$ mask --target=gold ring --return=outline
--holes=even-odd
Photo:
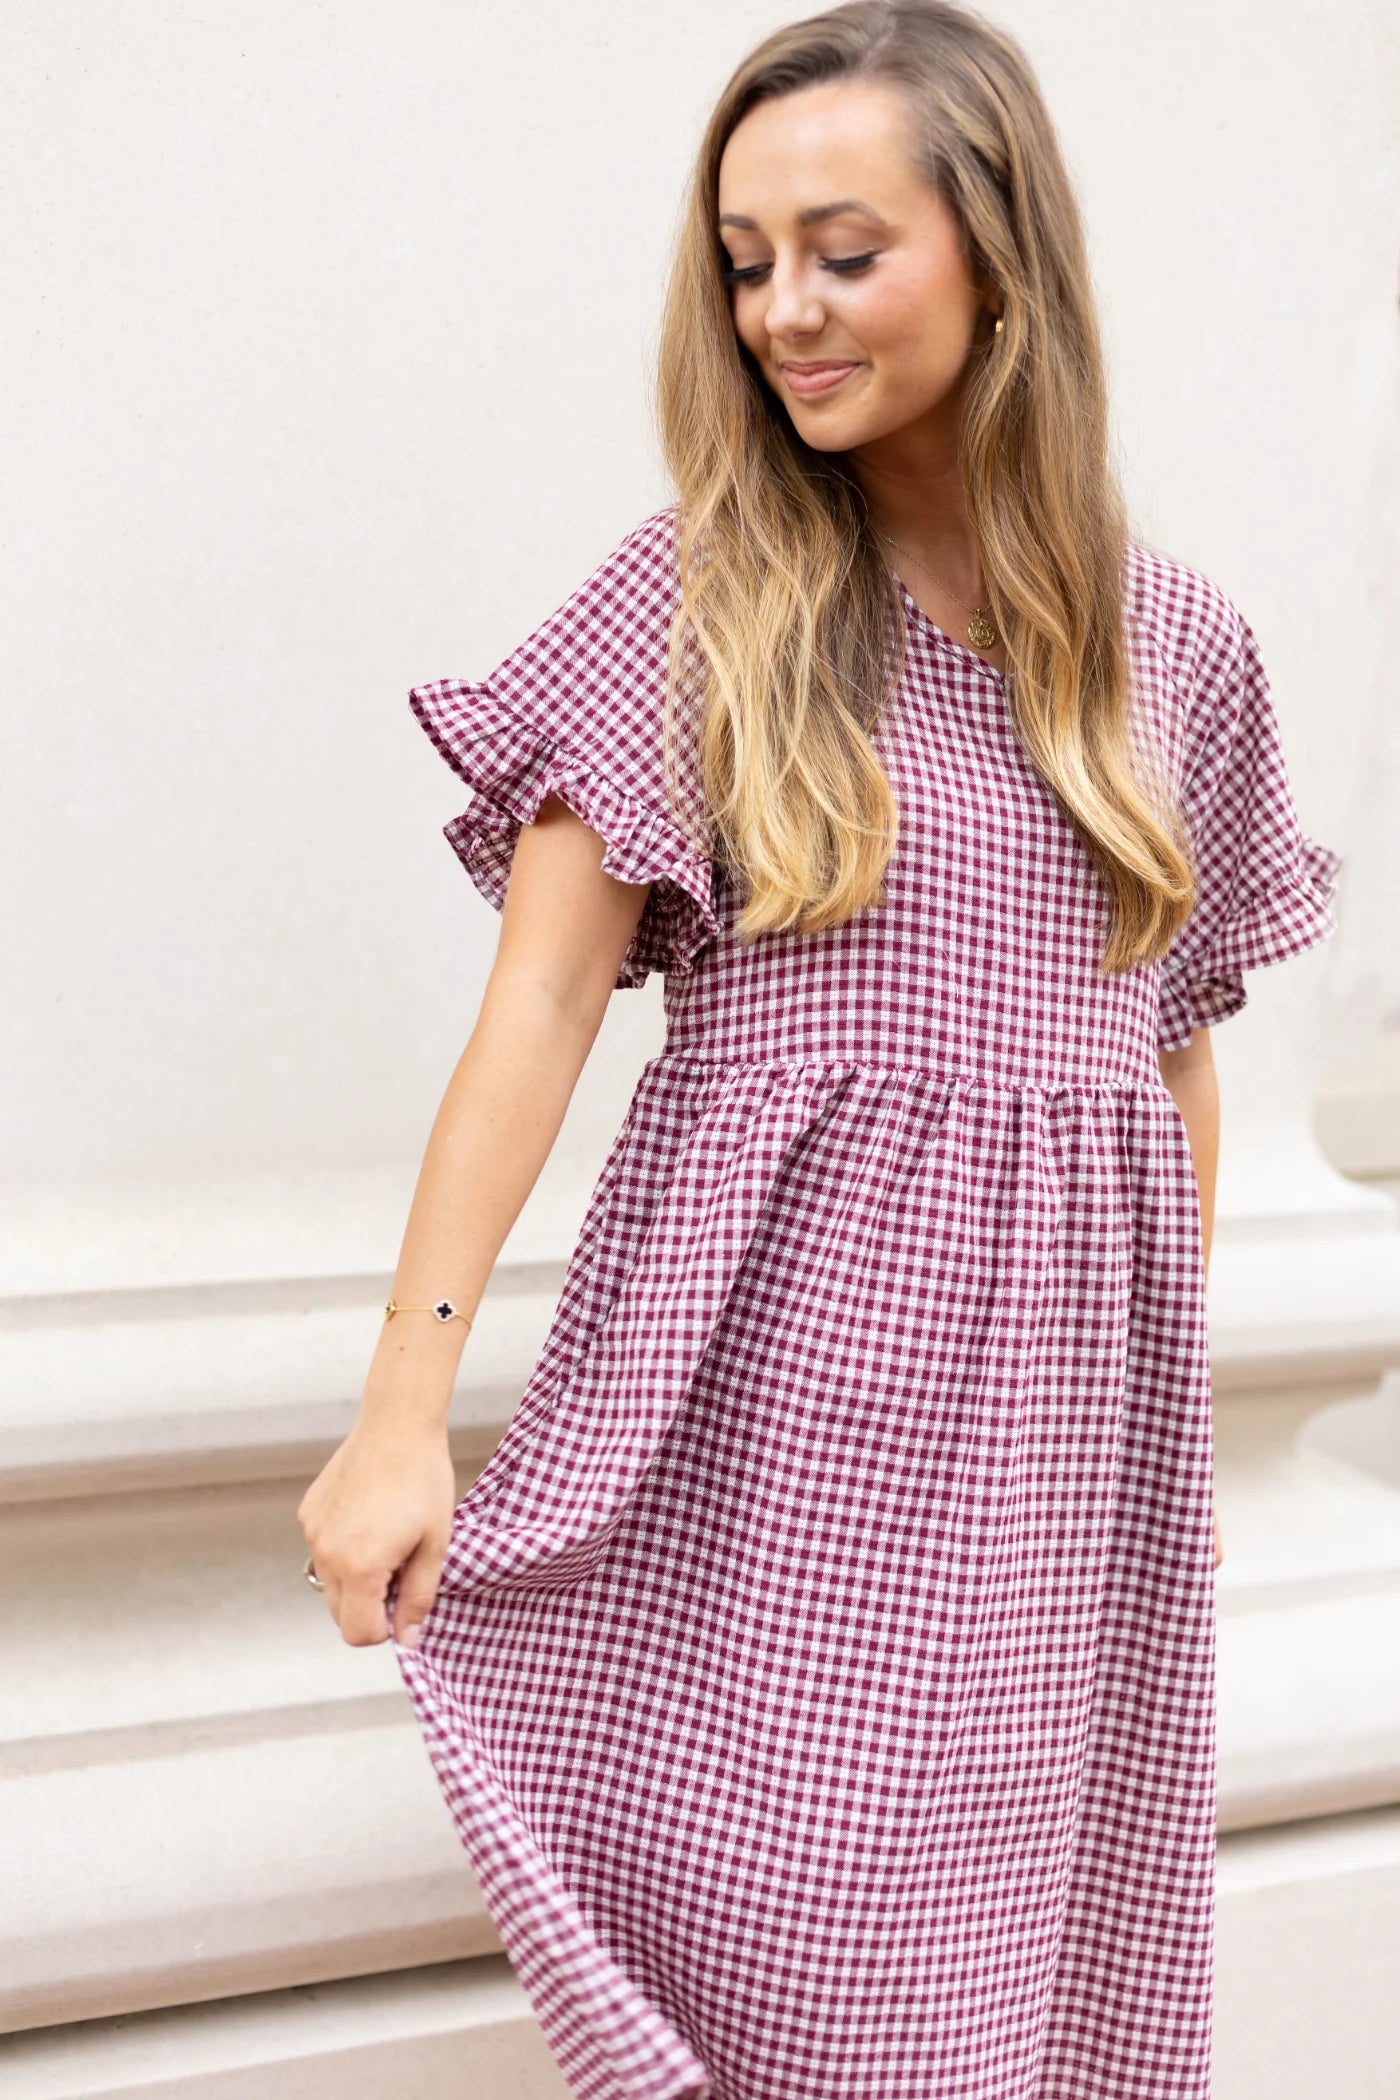
[[[325,1587],[324,1581],[316,1573],[314,1567],[314,1556],[309,1554],[304,1564],[303,1572],[306,1579],[315,1590],[322,1591]]]

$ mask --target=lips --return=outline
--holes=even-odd
[[[784,382],[789,392],[795,396],[815,397],[835,392],[859,367],[858,361],[840,360],[823,360],[809,364],[785,363],[781,367]]]

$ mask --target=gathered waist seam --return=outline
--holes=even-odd
[[[884,1059],[860,1057],[792,1056],[753,1058],[715,1056],[677,1048],[663,1050],[647,1061],[649,1066],[684,1064],[719,1070],[861,1070],[925,1074],[938,1082],[962,1089],[1001,1093],[1112,1095],[1170,1094],[1155,1067],[1135,1079],[1092,1081],[1073,1079],[1045,1080],[1000,1077],[908,1059]]]

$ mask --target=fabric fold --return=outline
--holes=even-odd
[[[542,1359],[554,1368],[532,1386],[490,1462],[458,1506],[426,1638],[441,1613],[486,1593],[552,1591],[574,1587],[594,1572],[628,1510],[632,1495],[677,1415],[713,1337],[768,1202],[794,1151],[857,1076],[846,1066],[714,1068],[710,1095],[687,1133],[669,1179],[654,1186],[649,1209],[630,1206],[612,1189],[613,1238],[591,1254],[587,1275],[592,1304],[579,1307],[574,1321],[556,1321]],[[656,1349],[655,1305],[661,1292],[686,1303],[688,1317],[663,1353]],[[628,1143],[647,1114],[647,1087],[668,1084],[654,1059],[634,1100]],[[626,1172],[626,1147],[609,1157],[604,1176]],[[655,1171],[655,1150],[643,1145],[650,1173]]]
[[[1188,938],[1164,960],[1160,989],[1159,1050],[1182,1048],[1196,1029],[1211,1026],[1234,1015],[1248,1003],[1244,972],[1291,959],[1321,942],[1335,930],[1335,905],[1343,863],[1342,856],[1309,837],[1300,838],[1293,879],[1256,893],[1239,907],[1208,922],[1198,943]]]
[[[442,828],[480,893],[498,912],[503,907],[515,849],[522,827],[534,821],[547,797],[554,794],[604,839],[603,870],[617,880],[654,886],[615,982],[617,989],[641,985],[651,971],[684,972],[719,931],[712,864],[669,806],[611,778],[594,756],[576,751],[503,701],[490,682],[472,683],[450,678],[411,688],[409,698],[413,713],[442,756],[473,791],[469,805]]]
[[[395,1652],[435,1770],[451,1806],[492,1921],[552,2051],[570,2066],[570,2091],[582,2100],[707,2100],[713,2090],[708,2070],[687,2041],[611,1954],[538,1845],[446,1676],[429,1657],[395,1643]]]

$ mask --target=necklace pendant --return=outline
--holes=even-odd
[[[989,649],[997,643],[997,631],[994,624],[983,609],[979,608],[974,611],[967,630],[969,640],[976,649]]]

